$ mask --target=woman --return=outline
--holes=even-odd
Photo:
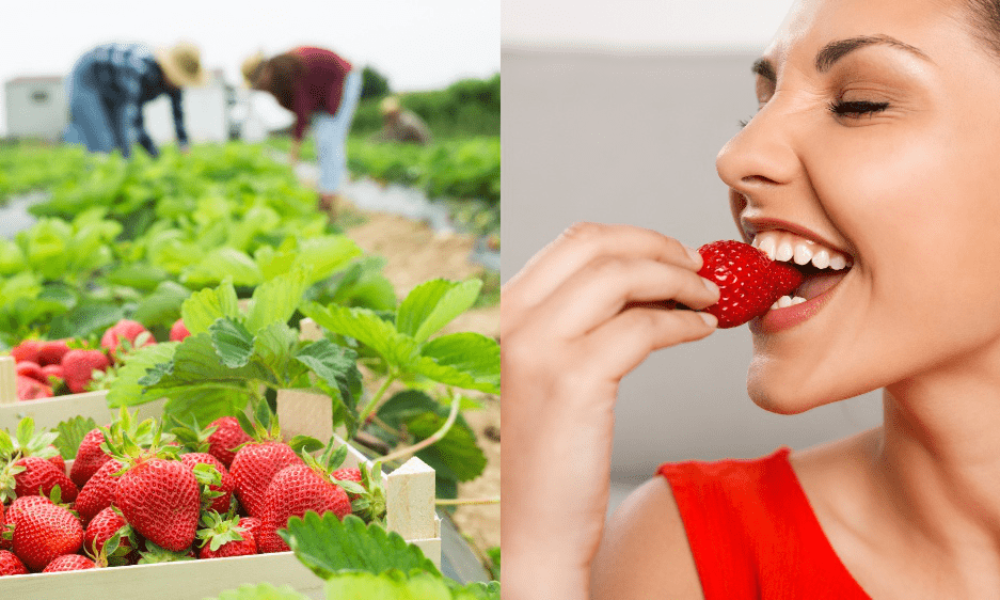
[[[181,99],[181,88],[203,84],[205,79],[198,48],[190,43],[180,43],[168,49],[153,50],[141,44],[107,44],[96,47],[81,57],[67,79],[67,93],[70,105],[71,121],[64,137],[68,143],[84,143],[89,151],[109,153],[117,147],[125,157],[130,157],[132,145],[138,143],[152,156],[158,156],[158,150],[144,127],[143,105],[165,93],[170,99],[178,144],[183,149],[187,148],[188,142]]]
[[[318,183],[320,208],[329,212],[333,218],[340,188],[346,173],[346,139],[361,92],[362,78],[347,60],[328,50],[312,47],[299,47],[265,61],[261,55],[247,59],[242,66],[244,76],[251,87],[271,93],[281,106],[295,113],[296,118],[290,155],[293,165],[298,159],[301,141],[311,121],[315,132],[320,178]]]
[[[748,241],[820,247],[850,265],[839,274],[819,275],[798,290],[806,302],[772,311],[751,323],[754,351],[747,386],[753,402],[774,413],[792,414],[882,388],[884,425],[838,442],[791,453],[784,449],[753,461],[667,464],[625,502],[605,527],[614,406],[620,379],[655,350],[710,336],[716,320],[697,312],[649,308],[648,301],[674,300],[698,310],[716,302],[718,289],[696,275],[702,261],[695,252],[656,232],[627,226],[579,225],[556,240],[507,283],[502,293],[504,597],[561,599],[994,598],[1000,595],[1000,366],[1000,252],[1000,171],[995,164],[1000,156],[1000,9],[986,1],[799,0],[755,68],[760,111],[720,152],[717,162],[741,236]]]

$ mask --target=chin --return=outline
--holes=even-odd
[[[867,389],[860,390],[846,389],[843,382],[827,381],[825,376],[814,371],[804,374],[800,371],[791,372],[772,361],[755,359],[748,370],[747,385],[748,395],[754,403],[765,410],[776,414],[791,415],[799,414],[817,407],[853,397],[871,390]]]

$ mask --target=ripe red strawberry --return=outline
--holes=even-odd
[[[178,319],[171,328],[169,336],[170,341],[180,342],[192,334],[190,332],[183,323],[183,319]]]
[[[351,481],[361,485],[362,481],[362,477],[360,469],[352,467],[346,467],[334,471],[331,476],[334,480],[347,481]],[[348,493],[349,498],[353,501],[357,498],[357,494]]]
[[[277,534],[277,530],[285,528],[289,518],[294,516],[301,517],[308,511],[314,511],[321,515],[332,511],[341,519],[351,513],[351,502],[343,489],[305,464],[289,466],[275,475],[266,493],[264,513],[258,537],[258,547],[261,553],[289,551],[289,547]]]
[[[54,365],[60,365],[63,357],[71,350],[64,339],[43,342],[39,348],[38,361],[41,366]]]
[[[728,240],[714,242],[703,246],[698,250],[704,260],[703,267],[698,271],[699,275],[717,284],[721,290],[720,301],[704,310],[718,317],[718,328],[733,328],[764,314],[782,296],[790,293],[801,284],[803,277],[799,271],[785,263],[771,261],[764,253],[746,243]]]
[[[83,528],[78,518],[64,507],[51,504],[41,503],[25,508],[14,517],[13,550],[29,569],[40,572],[56,557],[66,554],[74,554],[80,550],[83,542]]]
[[[83,546],[84,550],[94,556],[98,555],[103,551],[107,541],[117,533],[123,531],[123,535],[119,538],[119,547],[131,549],[133,547],[128,535],[128,530],[122,530],[129,525],[122,516],[113,506],[104,509],[91,520],[85,529]]]
[[[114,459],[108,459],[86,483],[80,491],[76,499],[75,508],[84,523],[87,524],[100,512],[113,504],[121,477],[116,477],[112,475],[122,469],[122,464]]]
[[[127,522],[140,534],[162,548],[175,552],[189,548],[195,539],[200,513],[200,492],[199,485],[190,467],[178,460],[167,460],[159,458],[141,458],[121,477],[113,504],[120,509]]]
[[[77,499],[78,489],[68,476],[50,461],[46,459],[32,456],[19,459],[15,464],[26,469],[15,475],[14,479],[16,484],[15,493],[18,497],[37,495],[49,496],[53,488],[58,485],[61,491],[60,495],[61,501],[71,503]]]
[[[58,557],[53,560],[44,568],[43,573],[74,571],[97,568],[96,563],[86,556],[75,554],[66,554]]]
[[[16,516],[28,508],[41,504],[52,504],[51,500],[43,496],[35,495],[16,498],[7,509],[4,515],[4,519],[0,526],[0,549],[10,550],[13,545],[11,541],[2,535],[4,531],[12,530]]]
[[[209,527],[198,532],[199,536],[203,541],[203,545],[197,556],[202,559],[217,558],[236,556],[253,555],[258,553],[258,549],[252,528],[244,522],[248,520],[258,521],[250,518],[224,520],[216,515],[209,514],[207,518]]]
[[[57,469],[63,473],[66,473],[66,464],[64,458],[60,454],[56,453],[55,455],[48,458],[47,460],[54,465]],[[76,487],[79,489],[79,486]],[[51,447],[54,448],[54,446]]]
[[[74,462],[70,472],[70,477],[77,486],[82,488],[94,473],[106,462],[111,458],[100,447],[104,440],[104,435],[98,427],[87,433],[81,442]]]
[[[206,453],[189,453],[181,456],[181,462],[192,469],[199,464],[205,464],[213,466],[218,470],[222,477],[221,485],[213,485],[209,488],[215,492],[221,492],[222,495],[214,498],[209,508],[221,514],[225,513],[229,510],[231,498],[235,487],[235,481],[232,476],[223,464],[218,459],[211,455]]]
[[[215,457],[229,469],[236,454],[235,448],[253,439],[242,430],[236,418],[230,416],[218,418],[208,426],[217,428],[206,440],[209,444],[208,453]]]
[[[41,366],[35,362],[27,361],[16,362],[15,371],[17,375],[29,377],[45,384],[48,383]]]
[[[101,340],[101,346],[106,349],[113,360],[117,360],[117,351],[121,345],[123,340],[127,340],[133,348],[136,344],[136,338],[143,333],[147,334],[145,341],[140,344],[143,346],[151,345],[157,343],[150,333],[142,324],[132,320],[123,319],[107,330],[105,332]]]
[[[45,377],[44,383],[48,384],[50,381],[50,376],[60,380],[64,380],[64,372],[61,364],[51,364],[41,367],[41,371]]]
[[[273,442],[251,443],[246,445],[238,451],[232,462],[230,472],[236,482],[235,492],[238,499],[250,516],[264,518],[265,494],[272,479],[279,471],[290,465],[303,464],[302,459],[285,443]]]
[[[10,353],[14,358],[16,362],[28,361],[36,363],[39,363],[39,355],[43,342],[40,340],[25,340],[11,349]]]
[[[102,351],[94,349],[90,350],[75,349],[70,351],[64,356],[61,364],[67,386],[72,393],[81,393],[85,391],[86,386],[92,379],[93,370],[106,371],[110,364],[108,357]]]
[[[54,396],[50,387],[40,382],[34,378],[21,375],[16,375],[16,393],[19,401],[27,401],[44,398],[48,398]]]
[[[19,558],[8,550],[0,550],[0,576],[17,575],[29,574],[28,570]]]

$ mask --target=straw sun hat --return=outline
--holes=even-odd
[[[245,87],[252,88],[256,79],[265,60],[265,54],[261,51],[258,52],[248,57],[241,65],[241,71],[244,78],[244,83]]]
[[[380,106],[380,110],[383,115],[397,113],[401,112],[401,106],[399,100],[394,96],[388,96],[381,101]]]
[[[170,81],[182,87],[203,85],[206,80],[206,73],[201,64],[199,48],[192,43],[182,42],[168,48],[158,48],[154,53],[158,64]]]

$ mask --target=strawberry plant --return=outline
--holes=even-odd
[[[378,598],[391,598],[403,600],[500,600],[500,586],[499,582],[460,584],[442,575],[417,547],[407,543],[397,534],[389,532],[374,524],[367,525],[357,517],[347,516],[341,521],[328,512],[324,517],[310,511],[304,518],[293,517],[281,534],[301,562],[325,582],[325,597],[331,600]],[[268,584],[247,586],[220,594],[216,600],[254,600],[275,599],[302,600],[306,597],[288,588],[276,588]]]

